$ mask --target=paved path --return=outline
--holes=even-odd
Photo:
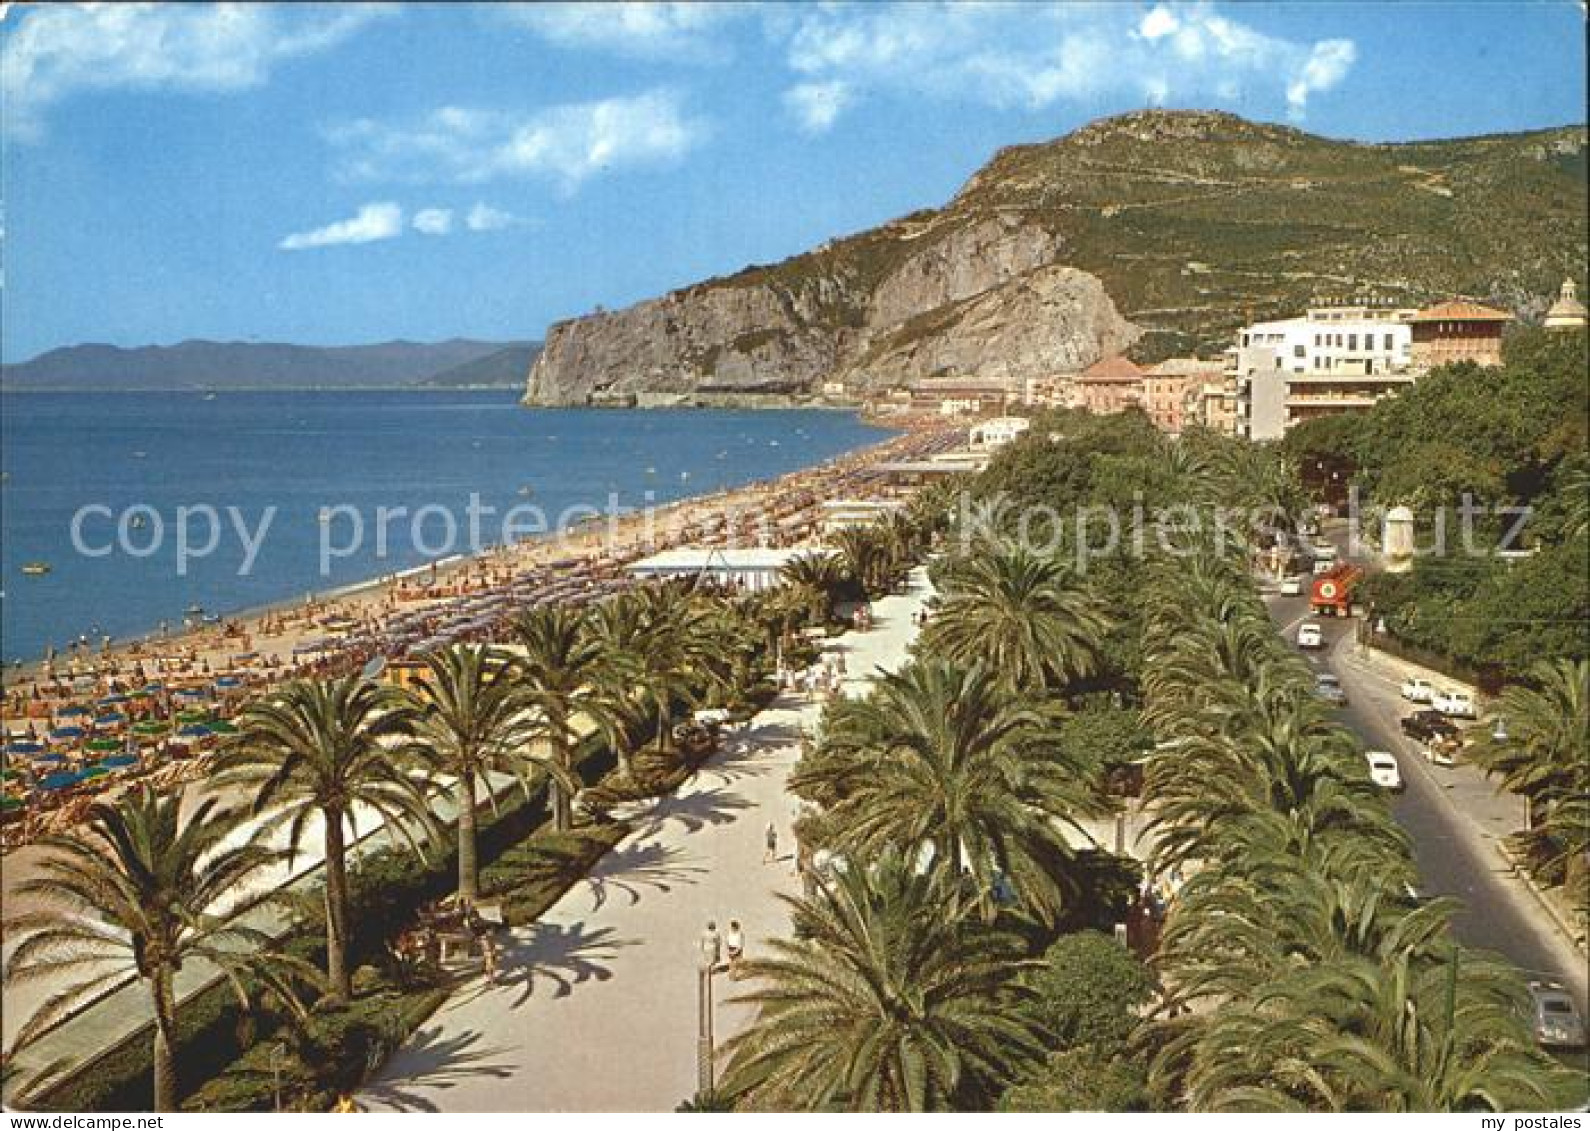
[[[503,983],[493,987],[476,978],[459,991],[389,1063],[358,1099],[367,1110],[524,1111],[669,1111],[696,1091],[697,944],[707,921],[741,921],[751,956],[767,938],[788,933],[788,914],[777,894],[795,892],[792,825],[796,807],[784,784],[799,755],[800,734],[817,723],[822,704],[805,697],[785,696],[725,743],[725,750],[673,796],[657,803],[634,832],[536,924],[514,932],[505,954]],[[846,663],[846,694],[862,693],[879,667],[892,671],[903,662],[915,631],[912,616],[930,594],[924,571],[918,569],[905,593],[875,603],[873,628],[836,641]],[[717,976],[715,1026],[719,1043],[748,1023],[750,1008],[728,1004],[735,983]],[[763,835],[770,820],[779,832],[779,859],[764,864]]]

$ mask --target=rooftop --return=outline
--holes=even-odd
[[[1083,371],[1079,379],[1083,383],[1140,383],[1144,375],[1141,369],[1124,356],[1117,355],[1097,362]]]
[[[1445,321],[1470,321],[1503,322],[1512,320],[1512,315],[1468,300],[1449,300],[1420,310],[1407,317],[1407,322],[1414,323]]]

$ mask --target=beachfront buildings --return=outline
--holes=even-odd
[[[759,592],[781,584],[781,571],[792,559],[811,554],[832,554],[832,550],[821,547],[800,547],[751,547],[747,548],[685,547],[670,549],[636,561],[627,567],[630,574],[640,581],[679,578],[708,581],[747,592]]]
[[[947,416],[974,415],[1003,412],[1008,404],[1018,398],[1004,381],[989,379],[959,378],[928,378],[911,383],[907,388],[911,410]]]
[[[1030,427],[1030,422],[1026,417],[1006,416],[985,420],[973,426],[969,433],[969,449],[974,452],[991,452],[1012,442]]]

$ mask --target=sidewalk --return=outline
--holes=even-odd
[[[361,1108],[374,1111],[670,1111],[697,1091],[698,941],[709,919],[724,933],[730,919],[740,920],[749,956],[758,954],[767,939],[788,934],[788,909],[777,896],[795,894],[792,825],[797,809],[785,783],[799,756],[800,737],[820,719],[821,701],[785,695],[724,744],[726,748],[673,796],[656,802],[638,828],[536,924],[515,931],[504,953],[504,981],[493,987],[478,979],[467,984],[402,1048],[358,1097]],[[905,593],[875,602],[873,627],[836,640],[847,668],[846,695],[862,694],[877,669],[893,670],[903,663],[916,630],[911,618],[931,593],[924,570],[917,569]],[[722,973],[714,978],[716,1040],[719,1045],[751,1020],[751,1007],[729,1004],[737,987]],[[763,833],[770,820],[778,831],[779,859],[764,864]]]

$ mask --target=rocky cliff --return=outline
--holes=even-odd
[[[921,211],[774,265],[754,266],[631,307],[555,324],[530,374],[527,400],[542,404],[649,403],[680,397],[815,392],[824,381],[841,380],[858,390],[929,377],[995,377],[1015,381],[1085,366],[1102,356],[1128,349],[1144,360],[1221,345],[1242,321],[1296,311],[1314,296],[1368,293],[1406,303],[1463,293],[1528,311],[1536,295],[1552,294],[1565,273],[1581,278],[1586,251],[1584,129],[1575,128],[1451,141],[1372,146],[1336,141],[1217,113],[1155,111],[1103,119],[1054,142],[1003,150],[942,209]]]

